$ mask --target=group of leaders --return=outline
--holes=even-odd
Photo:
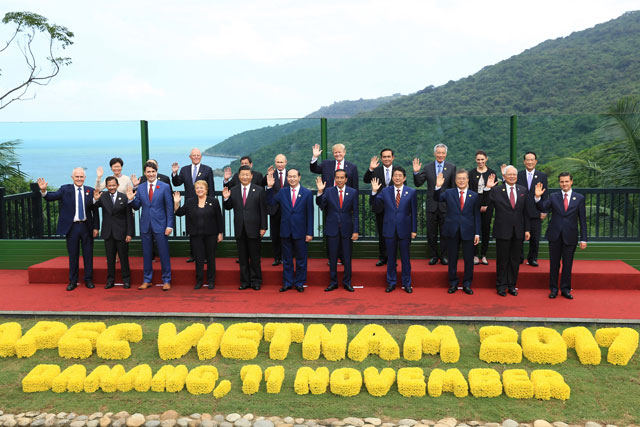
[[[196,264],[196,290],[205,284],[204,269],[207,265],[206,285],[214,289],[216,245],[223,239],[224,223],[223,208],[234,212],[234,226],[240,272],[240,289],[260,289],[262,282],[260,246],[270,220],[275,265],[283,264],[282,293],[291,289],[303,292],[307,277],[307,246],[313,235],[313,192],[300,185],[300,169],[287,166],[287,157],[279,153],[265,175],[253,170],[250,156],[243,156],[237,174],[225,167],[222,208],[214,194],[214,173],[210,167],[203,164],[200,150],[194,148],[189,155],[192,164],[182,167],[173,162],[171,177],[159,174],[157,161],[151,159],[145,163],[142,177],[123,175],[123,160],[115,157],[109,162],[113,174],[102,181],[103,169],[98,167],[95,189],[84,185],[85,173],[82,168],[73,169],[71,183],[54,192],[48,192],[46,179],[38,178],[39,188],[46,201],[60,200],[57,234],[66,236],[69,259],[69,291],[77,288],[80,246],[83,254],[85,287],[92,288],[93,240],[100,233],[104,240],[108,267],[106,289],[114,287],[116,259],[120,260],[124,288],[131,287],[128,245],[134,233],[133,210],[141,209],[140,230],[144,263],[144,277],[139,289],[152,287],[152,263],[157,251],[161,265],[163,290],[171,289],[171,270],[168,239],[175,226],[175,216],[186,216],[186,231],[190,239],[191,256],[188,261]],[[549,278],[550,298],[563,297],[571,299],[571,269],[576,248],[586,249],[587,233],[584,196],[572,191],[573,177],[565,171],[558,176],[560,192],[547,195],[547,175],[536,169],[537,157],[534,152],[524,153],[524,171],[507,164],[501,167],[501,179],[487,165],[488,155],[479,149],[475,157],[477,168],[467,171],[447,161],[447,145],[437,144],[434,148],[434,160],[424,164],[416,157],[412,164],[414,186],[419,187],[426,183],[427,240],[431,256],[428,263],[448,265],[449,294],[456,292],[460,286],[457,270],[458,253],[461,246],[464,262],[462,291],[472,295],[473,265],[486,264],[491,222],[494,215],[493,236],[496,241],[496,289],[499,296],[516,295],[519,265],[525,261],[523,241],[529,240],[527,263],[537,268],[542,219],[551,213],[546,235],[549,242],[550,270]],[[417,236],[417,192],[406,185],[407,171],[394,163],[394,150],[386,148],[372,158],[362,181],[371,185],[370,204],[375,214],[379,246],[378,266],[387,265],[385,292],[392,292],[397,286],[397,254],[400,253],[401,271],[400,284],[407,293],[413,292],[409,251],[411,241]],[[341,286],[352,293],[351,274],[352,244],[358,237],[358,171],[356,165],[345,160],[346,148],[342,143],[332,146],[333,160],[319,160],[322,150],[315,144],[309,168],[316,175],[317,196],[315,202],[323,212],[330,272],[329,292],[338,288],[337,266],[339,259],[345,268]],[[184,185],[184,205],[179,192],[172,193],[172,186]],[[102,228],[99,223],[98,208],[102,210]]]

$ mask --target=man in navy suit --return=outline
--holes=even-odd
[[[98,234],[99,226],[98,219],[93,206],[93,197],[94,189],[83,185],[86,177],[83,168],[78,167],[73,170],[72,175],[73,184],[65,184],[58,190],[54,192],[47,192],[47,182],[42,178],[38,178],[37,182],[42,195],[46,201],[60,200],[60,208],[57,229],[57,235],[66,235],[66,240],[69,259],[69,283],[67,287],[68,292],[74,290],[77,286],[79,270],[79,258],[80,244],[82,248],[84,265],[84,278],[85,286],[90,289],[95,288],[92,281],[93,265],[93,240]]]
[[[415,187],[419,187],[426,182],[427,192],[426,208],[427,222],[427,239],[431,254],[429,265],[435,265],[439,259],[442,265],[448,265],[446,239],[442,239],[442,228],[445,222],[446,210],[446,203],[437,201],[433,199],[437,176],[442,173],[445,179],[442,189],[455,188],[455,177],[456,165],[446,161],[448,150],[446,144],[438,144],[434,146],[434,153],[435,161],[427,163],[423,168],[419,158],[413,158],[413,178]],[[438,237],[440,234],[440,250],[438,247]]]
[[[542,183],[544,189],[548,188],[547,174],[535,169],[538,162],[536,152],[528,151],[523,158],[525,169],[518,172],[517,184],[526,187],[528,192],[527,196],[528,200],[526,213],[529,217],[530,231],[529,248],[527,256],[527,264],[537,268],[539,262],[537,262],[542,225],[542,221],[546,218],[547,214],[539,211],[534,200],[534,191],[538,183]],[[520,256],[520,262],[524,262],[524,246]],[[543,195],[543,199],[547,199],[547,195]]]
[[[144,272],[143,284],[137,289],[145,289],[152,286],[153,270],[152,266],[153,252],[153,239],[155,238],[161,263],[163,290],[168,291],[171,287],[171,268],[169,251],[168,236],[173,232],[175,221],[173,205],[173,197],[171,193],[170,186],[158,180],[156,163],[148,161],[145,164],[145,171],[146,183],[139,185],[135,195],[132,188],[127,189],[127,196],[133,209],[137,210],[142,206],[142,211],[139,223],[142,243]]]
[[[334,174],[335,170],[342,169],[346,171],[348,178],[346,185],[357,190],[358,190],[358,173],[356,165],[345,160],[346,150],[345,146],[342,144],[337,144],[333,145],[332,149],[334,160],[326,160],[320,161],[318,160],[322,152],[319,145],[317,143],[313,148],[313,155],[310,164],[310,171],[317,174],[321,174],[323,182],[325,182],[328,187],[334,186]]]
[[[316,203],[326,214],[326,220],[324,224],[324,233],[327,238],[330,266],[330,284],[324,291],[333,291],[338,287],[337,272],[337,258],[341,252],[344,267],[343,286],[349,293],[354,291],[351,282],[352,268],[351,264],[352,254],[352,242],[358,239],[358,191],[345,185],[347,180],[347,174],[343,169],[334,171],[334,180],[335,186],[325,190],[326,186],[321,177],[316,178],[317,191]]]
[[[274,195],[281,189],[289,186],[287,179],[287,157],[283,154],[277,154],[274,159],[275,168],[270,166],[263,180],[263,186],[267,187],[267,178],[269,174],[273,174],[275,181],[273,187]],[[282,264],[282,245],[280,237],[280,228],[281,214],[279,208],[276,211],[270,214],[269,219],[270,235],[272,243],[272,248],[274,256],[274,260],[271,266],[276,266]]]
[[[386,293],[394,290],[397,282],[396,261],[397,248],[400,249],[402,268],[401,278],[403,287],[407,293],[412,293],[410,254],[410,244],[417,234],[417,199],[415,190],[404,185],[406,180],[406,172],[401,166],[394,169],[392,179],[393,185],[385,188],[379,193],[381,185],[377,178],[372,178],[372,194],[369,201],[375,213],[384,212],[383,236],[386,240],[388,258],[387,269],[387,284]]]
[[[445,179],[443,174],[438,175],[433,198],[438,202],[445,202],[447,206],[447,213],[441,235],[447,240],[448,257],[449,293],[453,293],[457,291],[459,281],[457,273],[458,248],[462,245],[464,264],[463,291],[470,295],[474,294],[471,288],[474,266],[474,245],[478,245],[480,238],[481,222],[480,209],[481,201],[477,193],[469,189],[469,175],[466,169],[457,169],[455,177],[456,187],[441,191]]]
[[[559,185],[562,191],[551,194],[546,200],[542,199],[545,189],[542,183],[538,183],[535,188],[535,200],[541,212],[552,212],[551,220],[546,232],[546,236],[549,242],[550,264],[550,291],[549,298],[556,298],[558,291],[558,279],[561,260],[562,262],[562,269],[560,289],[562,296],[568,299],[573,299],[571,292],[571,275],[573,259],[578,242],[578,223],[580,227],[580,245],[581,251],[587,247],[587,231],[585,201],[585,197],[572,191],[573,180],[571,174],[567,172],[559,173]]]
[[[298,292],[303,292],[307,276],[307,247],[313,236],[313,196],[311,191],[300,185],[300,171],[291,167],[287,173],[288,188],[279,191],[274,195],[273,189],[275,178],[271,173],[267,178],[267,203],[272,206],[276,206],[281,215],[280,234],[282,245],[283,277],[283,285],[279,292],[285,292],[295,286]],[[293,257],[295,253],[296,264],[294,273]]]

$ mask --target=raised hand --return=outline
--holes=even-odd
[[[228,166],[224,168],[224,180],[227,181],[232,178],[232,171],[230,167]]]
[[[275,183],[275,179],[272,170],[272,172],[267,174],[266,179],[268,189],[273,187]]]
[[[97,188],[95,189],[94,190],[94,195],[93,193],[94,200],[98,200],[100,197],[100,195],[101,191]]]
[[[315,159],[319,158],[322,152],[322,151],[319,144],[315,144],[313,147],[313,158]]]
[[[173,199],[174,203],[179,205],[181,200],[181,195],[179,191],[175,191],[173,194]]]
[[[507,166],[507,165],[503,163],[500,167],[501,173],[504,176]]]
[[[421,171],[422,167],[422,165],[419,159],[418,158],[414,158],[412,163],[413,169],[414,172],[417,173]]]
[[[495,174],[490,174],[485,185],[486,188],[493,188],[496,184],[496,178]]]
[[[137,187],[139,185],[140,181],[135,174],[131,174],[130,177],[131,180],[133,185]]]
[[[546,190],[544,189],[543,184],[542,182],[538,182],[535,187],[535,197],[537,198],[542,197],[542,196]]]
[[[223,187],[222,191],[222,195],[224,199],[228,199],[230,196],[230,191],[228,187]]]
[[[177,173],[179,169],[179,165],[178,162],[173,162],[172,165],[172,173],[175,174]]]
[[[445,179],[443,174],[441,171],[441,173],[437,175],[436,183],[436,187],[442,187],[445,181]]]
[[[133,192],[133,188],[131,185],[127,185],[126,194],[129,201],[133,200],[135,197],[135,193]]]
[[[270,165],[267,170],[267,175],[271,174],[272,175],[274,174],[275,170],[274,166],[272,165]]]
[[[372,189],[372,191],[377,193],[380,188],[381,188],[381,184],[379,180],[379,179],[374,177],[371,181]]]
[[[369,169],[372,170],[373,170],[379,166],[378,156],[373,156],[370,161]]]
[[[102,167],[100,165],[96,170],[97,175],[98,179],[101,179],[104,173],[104,171]]]
[[[322,194],[326,186],[326,183],[322,181],[322,177],[320,176],[319,175],[316,179],[316,184],[318,192],[318,195]]]
[[[47,189],[47,183],[44,178],[38,178],[37,181],[39,188],[41,192],[45,192]]]

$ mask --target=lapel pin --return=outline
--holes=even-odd
[[[576,200],[576,197],[571,198],[574,200]]]
[[[252,189],[252,191],[255,191],[255,189]]]
[[[503,188],[502,191],[505,192],[507,190]]]
[[[446,172],[447,168],[446,167],[443,168]]]
[[[467,197],[469,197],[469,198],[473,196],[470,194],[469,193]]]
[[[346,193],[345,191],[345,196],[348,196],[349,193]]]
[[[201,172],[199,172],[198,175],[199,177],[201,174]]]
[[[533,177],[537,179],[538,178],[537,175],[533,175],[535,176]]]

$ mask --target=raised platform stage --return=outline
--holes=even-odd
[[[238,290],[239,272],[234,259],[217,259],[216,289],[194,290],[194,265],[181,258],[172,258],[173,279],[171,292],[162,292],[159,287],[141,291],[136,288],[142,277],[142,258],[133,258],[133,288],[125,289],[120,286],[105,291],[106,263],[105,258],[96,258],[94,282],[97,288],[90,290],[81,285],[72,292],[66,291],[68,273],[66,257],[59,257],[23,270],[0,270],[0,312],[4,315],[42,315],[99,317],[103,315],[189,317],[208,318],[289,319],[332,322],[350,320],[449,321],[608,322],[640,324],[640,272],[620,261],[576,261],[574,265],[574,300],[548,298],[548,262],[543,260],[540,267],[522,266],[518,285],[519,296],[499,297],[495,291],[495,264],[476,266],[474,285],[475,295],[469,296],[460,291],[452,295],[447,293],[446,266],[428,266],[426,260],[412,260],[414,291],[411,295],[399,289],[385,294],[385,267],[375,267],[375,260],[354,260],[354,283],[357,291],[350,293],[341,288],[329,293],[324,292],[329,276],[325,259],[310,259],[308,286],[303,294],[292,290],[285,293],[278,292],[281,285],[281,267],[271,267],[271,260],[263,259],[264,284],[260,291]],[[159,278],[159,263],[153,263]]]

